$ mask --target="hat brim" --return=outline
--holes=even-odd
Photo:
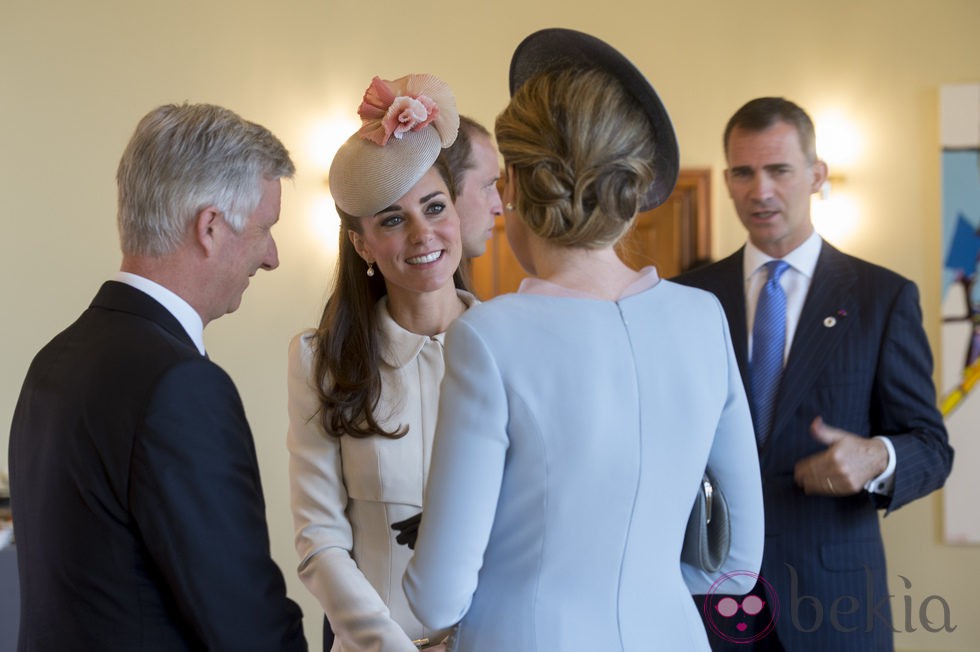
[[[336,205],[347,214],[357,217],[374,215],[390,206],[415,186],[435,163],[442,148],[442,142],[436,128],[426,128],[419,132],[407,132],[401,139],[391,138],[386,146],[379,146],[355,133],[343,144],[334,157],[328,175],[329,189]]]
[[[583,65],[599,68],[616,78],[643,109],[651,124],[657,146],[655,157],[651,162],[655,172],[655,179],[645,194],[640,206],[641,211],[649,210],[663,204],[674,190],[679,172],[679,151],[674,129],[666,109],[650,82],[626,57],[604,41],[585,33],[563,28],[549,28],[532,33],[519,44],[511,59],[509,78],[511,96],[532,76],[555,68]]]

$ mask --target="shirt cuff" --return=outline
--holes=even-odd
[[[888,455],[888,462],[886,468],[881,474],[867,482],[864,486],[865,490],[869,492],[882,495],[891,496],[894,490],[894,474],[896,466],[896,455],[894,447],[889,438],[884,436],[876,436],[875,439],[879,439],[885,445]]]

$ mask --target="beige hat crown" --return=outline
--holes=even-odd
[[[329,172],[329,187],[336,205],[345,213],[356,216],[374,215],[394,203],[414,186],[434,164],[441,150],[454,142],[458,131],[459,117],[453,93],[445,82],[431,74],[413,74],[390,81],[375,77],[366,91],[358,112],[362,119],[362,127],[343,144],[334,157]]]

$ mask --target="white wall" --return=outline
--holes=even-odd
[[[540,27],[561,26],[587,30],[619,46],[653,80],[676,122],[684,165],[714,168],[715,255],[725,254],[740,244],[743,233],[721,188],[721,130],[727,117],[746,100],[765,93],[789,96],[817,114],[835,108],[856,122],[868,155],[847,172],[846,189],[860,201],[860,220],[851,238],[837,242],[851,252],[890,267],[919,282],[933,345],[938,348],[939,251],[938,87],[944,83],[980,81],[980,5],[974,0],[829,0],[822,2],[691,0],[669,4],[639,0],[572,4],[559,0],[505,0],[474,6],[441,0],[414,3],[294,0],[266,4],[251,0],[172,0],[164,4],[107,0],[0,0],[0,250],[8,267],[0,282],[6,317],[0,351],[0,424],[9,424],[21,380],[34,352],[86,307],[100,283],[118,267],[113,176],[119,155],[139,117],[158,104],[188,100],[219,103],[271,128],[290,148],[299,167],[295,181],[284,188],[283,220],[276,230],[282,264],[277,272],[256,276],[240,310],[208,327],[208,351],[237,381],[253,426],[261,462],[275,556],[306,613],[309,640],[319,646],[319,609],[295,578],[285,454],[285,348],[291,334],[316,322],[334,261],[335,227],[324,182],[329,158],[324,155],[323,126],[332,119],[350,118],[372,75],[391,78],[411,72],[436,72],[455,88],[462,111],[490,124],[506,101],[509,54],[522,37]],[[940,501],[935,494],[884,519],[891,579],[900,619],[906,594],[916,607],[932,593],[948,601],[956,629],[952,634],[900,633],[896,639],[901,650],[980,650],[979,600],[970,581],[980,575],[980,550],[939,544]],[[7,426],[0,427],[0,469],[6,468]],[[907,591],[898,575],[912,580]]]

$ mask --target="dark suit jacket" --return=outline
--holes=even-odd
[[[299,607],[287,598],[282,574],[271,558],[263,497],[253,440],[238,393],[226,372],[200,354],[175,317],[149,296],[123,283],[107,282],[81,317],[40,351],[29,369],[14,415],[10,439],[11,501],[16,529],[22,602],[19,650],[306,650]]]
[[[760,452],[766,521],[766,544],[761,574],[776,590],[778,606],[777,633],[787,650],[881,651],[893,649],[884,553],[876,508],[893,510],[942,486],[950,471],[953,457],[932,382],[932,360],[915,285],[893,272],[845,254],[824,242],[789,354],[777,398],[772,435]],[[794,466],[798,460],[825,449],[810,436],[810,423],[819,415],[828,424],[865,437],[888,436],[896,449],[895,487],[890,501],[864,492],[845,498],[806,496],[793,480]],[[714,292],[725,308],[746,391],[750,393],[742,248],[728,258],[678,277],[675,281]]]

